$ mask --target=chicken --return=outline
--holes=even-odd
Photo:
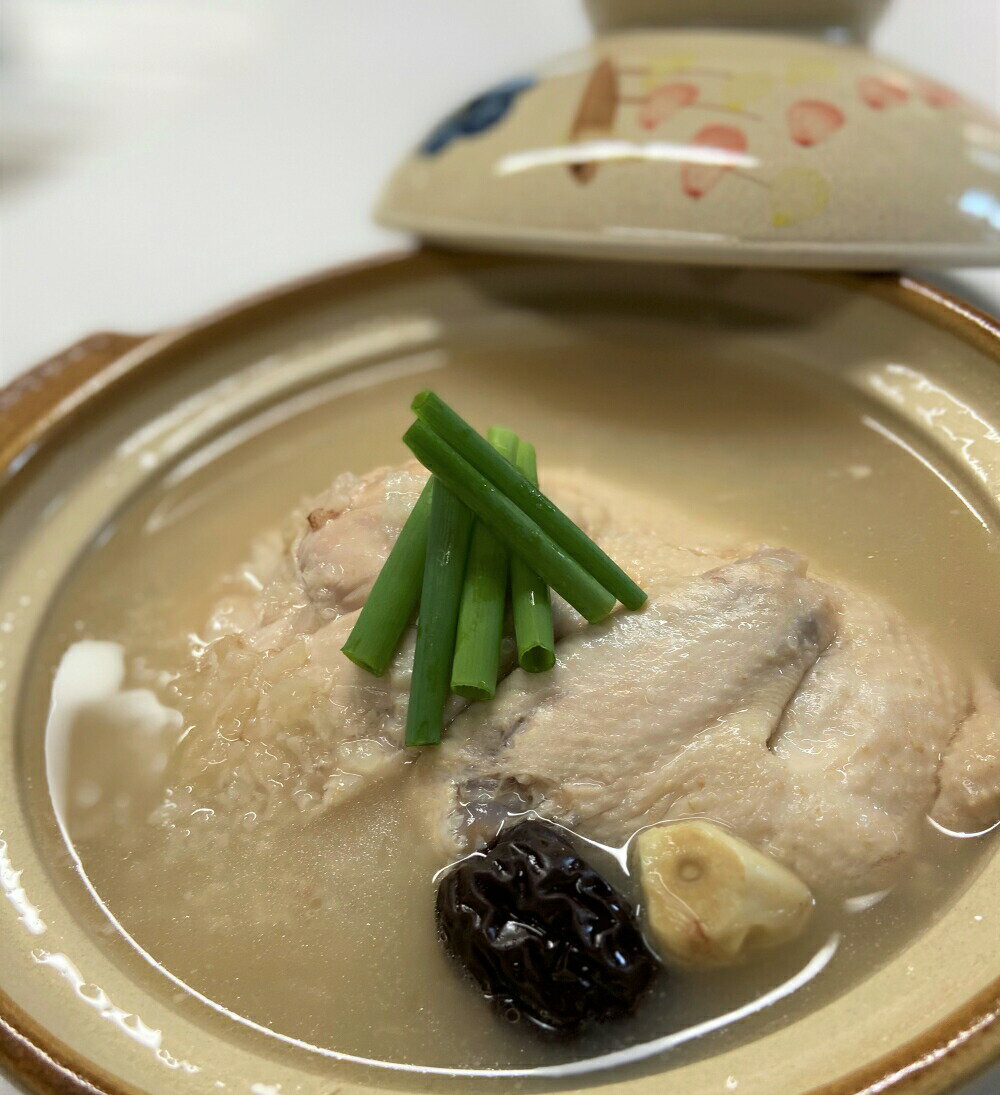
[[[294,633],[286,644],[259,649],[247,635],[228,636],[211,645],[200,657],[193,671],[179,678],[180,705],[190,724],[173,757],[168,809],[161,816],[179,822],[199,808],[222,814],[274,820],[316,815],[345,802],[381,780],[401,772],[410,755],[401,746],[412,655],[412,638],[385,676],[375,679],[349,661],[340,651],[358,614],[354,612],[337,618],[311,633]]]
[[[972,680],[896,614],[877,600],[852,591],[839,590],[840,622],[836,638],[791,702],[772,743],[775,759],[784,766],[794,824],[779,840],[781,858],[808,879],[833,874],[846,863],[854,863],[859,883],[875,887],[918,846],[926,816],[934,808],[942,760],[972,707]]]
[[[950,772],[956,761],[940,762],[971,709],[972,683],[891,611],[873,599],[808,578],[804,560],[786,551],[766,549],[691,578],[667,580],[652,590],[647,611],[621,615],[560,643],[553,673],[533,678],[516,670],[499,688],[493,705],[469,709],[454,722],[424,789],[435,835],[456,853],[482,841],[504,811],[535,810],[601,842],[618,846],[643,826],[687,816],[709,816],[787,866],[817,890],[864,890],[885,886],[896,868],[918,848],[926,816],[934,807],[939,775]],[[981,778],[998,765],[975,735],[964,766]],[[970,816],[950,782],[940,792],[963,828]],[[974,813],[979,822],[996,814],[996,800]]]
[[[532,808],[601,842],[620,845],[645,825],[691,816],[711,818],[792,870],[815,890],[859,891],[881,888],[918,848],[927,816],[948,829],[973,832],[990,827],[1000,813],[1000,695],[994,685],[951,663],[893,611],[864,593],[830,584],[808,574],[806,560],[786,550],[749,547],[666,506],[578,472],[546,475],[542,487],[649,591],[650,601],[640,613],[618,612],[591,628],[559,597],[553,598],[558,657],[553,671],[535,676],[516,669],[507,644],[496,698],[471,707],[452,697],[443,747],[423,752],[402,747],[414,639],[409,633],[385,677],[371,677],[344,657],[340,649],[427,476],[412,464],[338,478],[330,490],[294,513],[285,529],[262,536],[246,569],[244,587],[220,601],[188,670],[176,682],[177,702],[187,726],[170,765],[169,792],[160,818],[181,826],[196,812],[276,823],[328,816],[355,797],[403,778],[445,859],[491,839],[509,816]]]
[[[938,776],[940,789],[931,816],[933,821],[948,830],[965,834],[981,833],[996,825],[1000,816],[1000,692],[982,676],[974,681],[970,707],[966,718],[958,727],[942,762]]]
[[[295,557],[304,593],[313,604],[339,614],[360,610],[399,533],[427,480],[427,473],[415,461],[397,469],[382,468],[361,478],[349,474],[340,476],[329,491],[310,507],[303,532],[295,547]]]
[[[261,536],[245,569],[245,589],[220,601],[206,630],[211,642],[194,652],[192,664],[176,681],[177,701],[188,725],[170,764],[168,799],[159,817],[180,825],[198,809],[255,819],[312,817],[352,798],[366,788],[400,772],[411,757],[400,747],[412,658],[412,636],[405,640],[397,659],[383,678],[370,677],[340,652],[376,576],[428,477],[416,463],[393,469],[380,469],[360,478],[345,472],[325,493],[294,512],[285,528]]]
[[[475,708],[455,722],[437,760],[438,777],[452,787],[456,803],[485,783],[516,791],[521,801],[603,843],[618,844],[639,828],[677,814],[671,807],[680,802],[682,814],[712,814],[727,802],[729,816],[757,843],[769,834],[756,796],[747,796],[747,783],[773,803],[783,793],[773,773],[767,743],[797,686],[832,639],[837,621],[824,587],[804,576],[805,561],[785,551],[765,551],[691,578],[663,580],[642,613],[622,613],[559,644],[554,671],[535,677],[516,670],[500,687],[491,709]],[[461,811],[447,809],[444,822],[457,849],[465,846]]]
[[[262,535],[244,572],[243,588],[220,601],[205,631],[211,641],[195,651],[191,666],[176,681],[177,702],[188,726],[172,758],[167,804],[160,817],[181,826],[196,810],[275,821],[318,816],[403,773],[418,753],[402,748],[415,636],[406,636],[388,673],[377,679],[357,667],[340,652],[379,571],[428,477],[425,471],[413,462],[398,468],[381,468],[362,477],[342,474],[327,492],[295,511],[284,529]],[[548,478],[545,486],[574,519],[596,536],[616,536],[610,488],[584,476]],[[559,597],[552,598],[557,638],[584,627],[584,621]],[[702,566],[701,554],[663,544],[661,566],[682,569]],[[466,705],[456,695],[445,714],[449,720]],[[502,664],[505,674],[513,664],[513,646],[507,643]],[[651,543],[637,545],[647,561],[658,556]]]

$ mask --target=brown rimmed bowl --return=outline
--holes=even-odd
[[[772,271],[706,270],[423,252],[337,270],[269,294],[196,324],[145,339],[111,334],[94,336],[19,378],[0,397],[0,810],[0,1061],[21,1085],[42,1092],[155,1092],[332,1095],[377,1090],[423,1090],[414,1076],[359,1071],[203,1010],[176,1007],[163,971],[95,929],[102,916],[65,849],[37,763],[42,728],[21,718],[21,695],[30,676],[32,644],[63,577],[117,508],[183,454],[176,441],[158,446],[155,424],[164,414],[185,422],[184,443],[193,447],[234,418],[342,374],[446,347],[455,331],[515,329],[527,312],[566,324],[578,308],[638,309],[666,327],[697,317],[703,336],[738,356],[742,340],[760,341],[890,405],[902,428],[933,447],[947,473],[1000,541],[1000,328],[986,317],[918,282],[894,276],[844,276]],[[739,1095],[898,1095],[946,1091],[1000,1057],[1000,852],[995,850],[968,885],[923,933],[844,996],[754,1041],[669,1072],[670,1089],[690,1095],[737,1091]],[[621,1081],[613,1073],[594,1076],[585,1090],[649,1095],[664,1090],[665,1073]],[[905,364],[918,382],[887,392],[872,380],[886,363]],[[928,415],[927,392],[948,392],[950,412]]]

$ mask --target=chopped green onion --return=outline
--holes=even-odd
[[[404,434],[403,441],[421,462],[504,541],[512,553],[523,557],[524,561],[592,624],[604,619],[614,608],[616,598],[547,535],[520,508],[479,472],[428,426],[418,420]],[[505,459],[497,453],[497,458],[505,464]]]
[[[384,674],[392,660],[402,635],[419,601],[427,547],[427,533],[430,514],[432,485],[429,481],[416,502],[373,586],[342,650],[349,659],[376,676]]]
[[[548,585],[519,557],[513,557],[510,567],[513,612],[519,664],[528,672],[537,673],[551,669],[555,661],[552,611]],[[517,467],[533,485],[538,485],[535,446],[522,440],[518,444],[515,457]]]
[[[409,746],[439,744],[441,736],[444,708],[447,699],[463,580],[473,519],[472,512],[442,483],[436,480],[433,487],[413,668],[407,716],[405,743]]]
[[[506,601],[508,566],[508,551],[483,522],[477,518],[473,529],[462,593],[451,682],[452,691],[470,700],[483,701],[492,698],[496,689]],[[488,438],[507,459],[515,459],[518,438],[509,430],[490,429]]]
[[[640,587],[576,525],[544,495],[515,467],[498,454],[492,446],[432,391],[423,391],[414,398],[412,408],[419,419],[442,438],[470,465],[493,484],[560,548],[629,609],[639,609],[648,598]],[[554,582],[547,583],[558,590]]]

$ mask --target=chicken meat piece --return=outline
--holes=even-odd
[[[697,577],[663,582],[640,613],[622,613],[559,644],[553,671],[535,676],[517,670],[502,684],[489,708],[476,708],[454,723],[437,760],[438,776],[453,787],[456,803],[483,786],[503,788],[542,813],[578,827],[595,840],[616,844],[642,826],[666,818],[674,799],[709,785],[719,765],[687,773],[686,755],[712,735],[714,745],[745,778],[770,783],[769,773],[757,762],[793,692],[835,633],[835,613],[821,585],[804,576],[804,561],[786,552],[768,552],[719,567]],[[464,847],[466,833],[460,832],[461,810],[445,819],[457,848]],[[747,802],[747,822],[758,811]]]
[[[427,472],[415,461],[398,468],[381,468],[360,478],[350,474],[340,476],[329,491],[313,503],[306,515],[305,527],[293,549],[303,591],[311,603],[339,615],[361,609],[399,533],[428,479]]]
[[[805,560],[787,551],[765,549],[692,578],[673,578],[652,589],[646,611],[620,615],[559,643],[554,671],[536,678],[517,670],[502,684],[491,707],[474,707],[457,718],[420,794],[428,794],[433,830],[453,854],[482,842],[505,813],[533,809],[605,844],[620,845],[642,827],[674,818],[708,816],[783,863],[817,890],[878,889],[919,845],[923,826],[952,762],[941,763],[960,727],[967,731],[973,687],[932,646],[876,600],[807,577]],[[965,770],[989,766],[980,732],[966,751]],[[958,809],[963,829],[970,810]],[[940,794],[956,802],[949,784]]]
[[[795,823],[776,839],[781,858],[808,878],[846,873],[840,864],[852,864],[859,883],[877,887],[915,851],[938,794],[942,762],[972,706],[972,681],[896,613],[877,600],[850,590],[836,591],[840,618],[836,637],[790,703],[771,743],[775,759],[782,767],[790,795],[789,816]]]
[[[959,726],[945,755],[939,773],[940,790],[931,815],[935,822],[949,831],[965,834],[982,833],[997,825],[1000,814],[1000,692],[982,676],[974,682],[970,708],[966,718]]]
[[[188,727],[172,758],[168,803],[161,816],[181,824],[198,810],[261,819],[312,817],[341,805],[387,779],[399,777],[418,754],[402,747],[415,636],[406,636],[388,673],[377,679],[353,664],[340,652],[377,575],[428,478],[421,466],[413,463],[364,475],[342,474],[327,492],[297,510],[284,528],[261,536],[234,592],[220,601],[206,630],[208,643],[195,649],[192,664],[176,681],[177,703]],[[545,480],[546,488],[575,521],[616,549],[626,547],[618,509],[641,509],[640,501],[588,477],[555,474]],[[673,547],[662,533],[647,529],[631,543],[646,572],[670,573],[703,568],[706,549]],[[584,626],[584,620],[559,597],[552,598],[556,637],[564,637]],[[505,673],[514,665],[513,643],[506,641],[501,672]],[[445,716],[449,721],[466,703],[453,696]]]
[[[181,823],[197,810],[209,809],[221,816],[243,816],[252,821],[314,816],[351,799],[387,777],[400,774],[413,753],[402,748],[402,736],[412,663],[412,636],[384,677],[375,678],[356,666],[340,652],[356,618],[356,612],[335,619],[311,633],[298,633],[280,648],[257,649],[244,635],[228,636],[211,645],[199,658],[195,669],[179,678],[180,706],[191,726],[181,739],[171,762],[169,800],[162,819]]]

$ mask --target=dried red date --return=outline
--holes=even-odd
[[[500,835],[483,853],[461,862],[441,880],[437,898],[437,925],[444,943],[508,1020],[523,1018],[545,1030],[565,1034],[576,1033],[586,1022],[616,1019],[629,1013],[659,967],[641,938],[632,906],[583,860],[559,829],[540,821],[525,821]]]

